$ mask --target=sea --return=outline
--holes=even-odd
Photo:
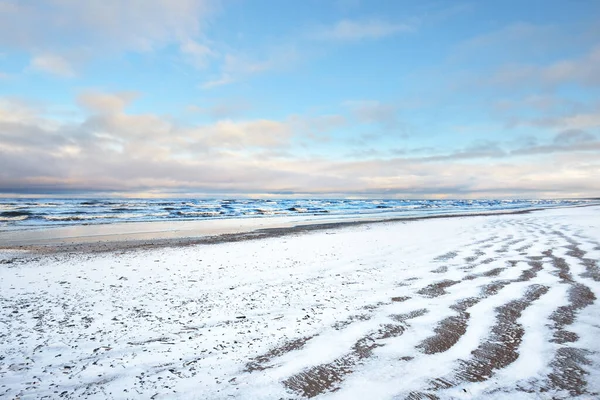
[[[542,208],[591,204],[597,204],[599,200],[583,199],[532,200],[425,200],[375,199],[183,199],[62,199],[55,198],[48,199],[2,198],[0,202],[0,230],[6,230],[69,225],[104,224],[151,221],[171,221],[242,218],[273,218],[279,216],[307,216],[314,215],[384,217],[388,214],[393,217],[455,214],[492,211],[537,209]]]

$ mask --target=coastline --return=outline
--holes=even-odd
[[[595,206],[595,204],[513,210],[502,210],[482,212],[452,213],[432,215],[382,216],[366,216],[308,217],[304,219],[289,217],[255,218],[161,222],[142,222],[55,227],[8,231],[0,231],[0,252],[13,251],[27,252],[34,255],[75,252],[92,253],[211,244],[270,238],[316,231],[372,224],[403,222],[403,223],[433,219],[458,218],[524,214],[551,209]]]
[[[99,253],[145,249],[176,247],[233,242],[271,238],[317,231],[372,224],[391,223],[405,223],[423,220],[527,214],[547,210],[598,206],[600,204],[586,204],[584,205],[560,206],[553,207],[464,213],[453,213],[416,216],[412,215],[360,216],[353,215],[330,217],[316,216],[302,219],[291,217],[254,218],[164,222],[160,221],[73,226],[7,231],[0,231],[0,253],[11,253],[10,259],[59,253]]]

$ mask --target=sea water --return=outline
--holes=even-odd
[[[32,227],[129,222],[241,218],[263,218],[281,216],[307,215],[358,216],[384,216],[388,214],[396,216],[444,215],[449,214],[509,210],[522,210],[560,206],[590,204],[599,202],[592,200],[412,200],[383,199],[379,200],[349,199],[157,199],[6,199],[0,199],[0,230]]]

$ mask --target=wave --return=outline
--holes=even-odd
[[[219,208],[220,206],[220,204],[210,203],[198,204],[189,202],[184,204],[185,206],[193,208]]]
[[[122,219],[126,220],[138,216],[135,214],[105,214],[97,215],[85,214],[80,215],[50,215],[42,216],[42,218],[48,221],[83,221],[88,220],[111,219]]]
[[[289,210],[287,211],[292,211],[300,213],[305,213],[309,210],[306,208],[295,206],[287,209]]]
[[[221,212],[215,211],[179,211],[175,214],[186,217],[200,216],[204,217],[217,216],[222,215]]]
[[[28,219],[29,217],[30,216],[23,215],[22,216],[8,217],[0,216],[0,221],[3,222],[10,222],[23,221]]]
[[[270,209],[263,209],[259,208],[254,211],[258,214],[265,215],[272,215],[276,213],[276,210]]]
[[[591,200],[499,200],[492,199],[476,200],[431,200],[359,199],[195,199],[179,198],[170,200],[162,199],[151,200],[139,199],[86,199],[82,200],[52,199],[34,201],[28,200],[10,199],[0,203],[0,221],[2,225],[25,226],[46,226],[68,224],[131,222],[199,219],[204,218],[260,218],[281,215],[362,215],[391,213],[416,216],[420,214],[426,215],[468,212],[477,212],[489,210],[511,210],[592,203],[599,203]]]
[[[80,203],[81,205],[88,206],[98,205],[103,203],[102,201],[94,200],[90,201],[85,201]]]
[[[24,210],[15,210],[13,211],[5,211],[0,213],[0,217],[19,217],[23,216],[28,217],[34,214],[30,211]]]

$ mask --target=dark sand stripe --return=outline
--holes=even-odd
[[[272,368],[272,366],[267,365],[270,361],[291,351],[299,350],[304,347],[307,342],[317,335],[313,335],[311,336],[305,337],[292,340],[281,345],[271,349],[265,353],[254,358],[246,364],[245,372],[253,372]],[[368,320],[372,318],[373,312],[381,307],[391,303],[378,302],[380,303],[370,304],[365,306],[362,308],[368,312],[366,313],[351,315],[345,319],[337,322],[332,325],[332,328],[336,330],[341,330],[355,322]],[[391,302],[402,302],[411,298],[403,295],[402,297],[395,297],[391,299]]]
[[[246,364],[245,372],[252,372],[267,369],[272,367],[265,365],[273,359],[281,356],[291,351],[298,350],[302,348],[308,341],[315,336],[308,336],[289,341],[281,345],[276,347],[261,355],[256,357]]]
[[[438,396],[435,392],[457,386],[463,382],[481,382],[487,380],[493,375],[494,371],[508,366],[518,358],[518,349],[524,334],[524,327],[517,322],[523,311],[548,291],[548,287],[540,285],[530,285],[522,299],[512,301],[496,309],[496,324],[492,327],[490,337],[471,353],[472,357],[468,360],[459,360],[458,370],[449,376],[431,380],[429,390],[412,392],[406,397],[410,399],[425,398],[429,395]]]
[[[574,321],[577,313],[582,309],[592,304],[596,299],[595,295],[587,286],[573,281],[569,266],[563,258],[557,257],[550,250],[544,253],[551,259],[553,265],[557,270],[562,282],[571,286],[569,290],[569,304],[558,308],[549,318],[553,322],[554,336],[552,341],[561,344],[569,342],[574,342],[578,340],[578,336],[574,333],[566,330],[565,327],[571,325]]]
[[[434,261],[447,261],[457,257],[458,253],[454,251],[449,251],[451,252],[446,253],[435,258],[434,257]]]
[[[447,293],[445,289],[456,284],[460,283],[460,281],[445,280],[431,284],[420,290],[417,293],[430,298],[438,297]]]
[[[557,270],[562,282],[571,285],[569,290],[568,305],[559,307],[550,317],[554,332],[552,342],[562,344],[576,342],[579,338],[577,334],[565,329],[572,324],[580,310],[594,303],[596,297],[588,286],[573,281],[569,266],[563,258],[557,257],[549,250],[546,255],[551,258],[553,265]],[[590,360],[585,356],[590,352],[586,350],[574,347],[562,347],[557,350],[554,358],[550,364],[552,371],[547,377],[543,391],[560,389],[568,392],[571,396],[588,395],[598,395],[598,393],[590,394],[587,390],[586,372],[583,366],[590,365]],[[581,259],[585,253],[577,247],[577,243],[560,232],[553,232],[569,242],[570,251],[572,256]]]
[[[548,287],[540,285],[532,285],[521,299],[510,302],[496,309],[497,313],[497,323],[492,329],[489,339],[472,352],[472,360],[460,362],[462,371],[457,373],[457,378],[471,382],[479,382],[490,378],[494,370],[504,368],[516,360],[519,354],[517,350],[524,334],[524,327],[516,321],[526,308],[548,291]]]
[[[548,376],[548,382],[547,387],[542,389],[543,393],[549,389],[556,389],[568,391],[571,396],[590,395],[594,398],[598,398],[599,393],[589,393],[587,390],[587,384],[586,377],[587,373],[582,366],[591,364],[586,356],[589,352],[583,349],[567,347],[558,348],[555,358],[550,365],[553,370]]]
[[[542,268],[541,262],[530,262],[531,268],[522,272],[520,277],[513,280],[505,280],[493,282],[482,287],[480,296],[463,299],[449,307],[459,313],[446,318],[439,323],[434,330],[434,335],[426,339],[417,346],[424,354],[434,354],[446,351],[456,344],[462,335],[466,334],[466,330],[470,317],[470,313],[466,311],[471,307],[483,300],[498,293],[498,291],[511,283],[527,281],[535,277]],[[503,268],[499,268],[482,274],[479,276],[496,276]],[[468,276],[464,279],[473,279],[478,276]],[[509,262],[512,266],[516,266],[516,262]]]
[[[578,259],[585,268],[586,268],[586,272],[581,275],[583,277],[592,279],[595,281],[600,281],[600,269],[598,265],[598,260],[584,257],[588,253],[579,247],[580,243],[570,238],[566,235],[560,232],[554,232],[558,235],[562,237],[570,243],[568,246],[564,246],[568,249],[567,255]]]
[[[358,340],[352,347],[350,352],[330,363],[318,365],[301,372],[283,381],[283,384],[288,388],[305,397],[311,398],[328,391],[334,391],[338,389],[340,383],[344,380],[345,376],[351,373],[360,361],[371,357],[374,349],[384,345],[379,340],[397,337],[403,334],[408,327],[406,321],[425,314],[428,310],[422,309],[405,314],[389,316],[394,320],[398,322],[397,324],[389,324],[383,325],[376,331]]]

